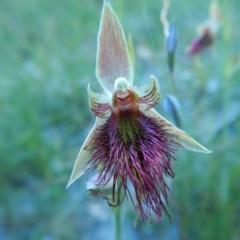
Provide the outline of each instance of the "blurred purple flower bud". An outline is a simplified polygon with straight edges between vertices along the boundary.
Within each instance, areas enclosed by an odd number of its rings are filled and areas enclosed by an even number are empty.
[[[209,7],[209,18],[197,27],[197,36],[190,44],[188,48],[188,53],[190,56],[194,56],[213,44],[221,25],[220,9],[218,4],[217,1],[212,1]]]

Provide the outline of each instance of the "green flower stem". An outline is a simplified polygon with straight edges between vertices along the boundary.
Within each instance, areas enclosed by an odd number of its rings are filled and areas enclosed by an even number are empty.
[[[115,226],[115,240],[121,240],[121,207],[119,206],[115,208],[114,211],[114,212],[115,217],[114,215],[115,224],[114,222]]]
[[[223,116],[225,117],[225,123],[227,123],[228,119],[229,110],[230,88],[232,65],[229,53],[231,48],[231,25],[229,15],[230,7],[229,2],[225,0],[223,3],[224,10],[223,15],[223,42],[224,46],[223,50],[224,62],[223,61],[224,66],[223,70],[224,82],[223,103],[224,108],[224,112]],[[226,135],[227,133],[227,125],[229,124],[225,124],[225,128],[223,132],[223,138],[227,139]]]
[[[115,235],[115,240],[121,240],[121,205],[118,206],[113,209],[114,211],[114,219]],[[121,178],[118,178],[118,182],[119,186],[120,186],[122,182]],[[119,192],[121,198],[122,195],[122,191]]]

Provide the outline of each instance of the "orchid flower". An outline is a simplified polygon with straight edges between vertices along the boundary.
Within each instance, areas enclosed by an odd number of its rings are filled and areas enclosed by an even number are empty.
[[[127,44],[123,30],[117,17],[108,3],[104,1],[98,38],[96,73],[97,78],[104,91],[103,93],[94,93],[88,85],[89,102],[91,111],[96,117],[96,122],[80,150],[75,163],[72,174],[67,186],[68,187],[88,170],[97,170],[98,172],[94,184],[101,187],[111,184],[111,195],[108,201],[109,205],[114,206],[120,205],[125,198],[130,198],[138,214],[143,220],[150,219],[153,212],[160,221],[163,210],[169,216],[164,204],[168,199],[167,193],[168,187],[164,180],[164,175],[173,178],[174,176],[173,167],[171,161],[174,157],[173,154],[179,148],[206,153],[211,152],[202,146],[184,132],[173,125],[156,112],[153,107],[157,104],[160,98],[160,92],[158,82],[154,76],[150,76],[150,82],[146,85],[142,87],[133,86],[133,67],[127,46]]]
[[[188,48],[188,54],[192,56],[193,56],[199,53],[206,48],[212,45],[220,28],[221,23],[220,10],[219,6],[217,1],[213,1],[210,3],[209,10],[209,18],[197,27],[197,37],[191,42],[189,47]]]

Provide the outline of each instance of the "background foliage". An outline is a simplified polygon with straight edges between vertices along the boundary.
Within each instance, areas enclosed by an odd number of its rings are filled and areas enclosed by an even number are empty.
[[[0,107],[0,239],[113,239],[111,209],[101,200],[86,195],[84,176],[66,191],[65,187],[80,147],[95,121],[88,108],[87,85],[89,81],[95,91],[100,89],[95,77],[95,60],[97,35],[102,5],[101,0],[70,0],[66,1],[30,0],[1,0],[0,15]],[[204,145],[215,152],[210,155],[179,151],[175,165],[176,176],[172,183],[172,192],[178,202],[171,196],[170,207],[172,223],[165,217],[160,225],[139,222],[136,229],[133,225],[135,214],[130,203],[125,202],[123,208],[123,239],[230,239],[238,239],[240,235],[240,194],[239,187],[240,175],[239,146],[240,116],[239,97],[240,75],[239,27],[240,17],[238,11],[240,4],[238,0],[221,0],[222,20],[221,30],[213,46],[195,58],[191,58],[186,55],[186,47],[195,36],[196,26],[208,17],[209,0],[195,1],[172,1],[168,18],[177,24],[179,36],[175,73],[176,77],[177,95],[181,105],[182,128]],[[135,71],[135,84],[140,85],[149,81],[149,74],[155,75],[159,80],[163,98],[173,91],[167,67],[166,52],[163,33],[159,18],[162,2],[158,0],[144,1],[133,0],[129,1],[112,0],[111,4],[118,14],[126,34],[131,33],[136,56]],[[171,120],[163,108],[161,101],[156,109],[164,116]]]

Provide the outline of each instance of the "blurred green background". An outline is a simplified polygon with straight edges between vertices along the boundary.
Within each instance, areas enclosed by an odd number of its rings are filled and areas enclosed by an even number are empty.
[[[92,90],[101,91],[95,76],[96,43],[102,4],[102,0],[54,0],[1,0],[0,5],[0,197],[0,239],[78,239],[109,240],[114,239],[114,229],[112,211],[104,201],[87,195],[85,188],[85,176],[78,180],[67,191],[65,188],[78,152],[82,143],[93,125],[94,119],[88,107],[87,84],[91,82]],[[135,212],[130,202],[125,201],[122,208],[122,239],[150,239],[183,240],[188,239],[211,240],[240,239],[240,136],[240,47],[239,42],[240,4],[238,0],[229,1],[225,0],[219,1],[222,15],[222,23],[220,31],[213,46],[192,59],[186,55],[186,47],[195,36],[197,25],[208,18],[209,1],[172,0],[168,16],[169,20],[174,21],[178,29],[178,45],[175,72],[177,96],[181,106],[182,128],[202,144],[215,152],[209,155],[189,152],[181,150],[177,154],[177,160],[174,164],[176,176],[172,182],[172,192],[177,201],[171,195],[169,208],[172,218],[172,223],[164,216],[161,224],[143,223],[139,220],[137,228],[133,226]],[[135,52],[135,85],[147,84],[151,73],[159,79],[163,99],[168,94],[174,94],[167,65],[163,29],[158,17],[163,3],[158,0],[143,1],[133,0],[129,1],[112,0],[111,4],[118,14],[126,34],[131,33]],[[171,116],[167,114],[161,101],[156,108],[161,114],[172,121]]]

